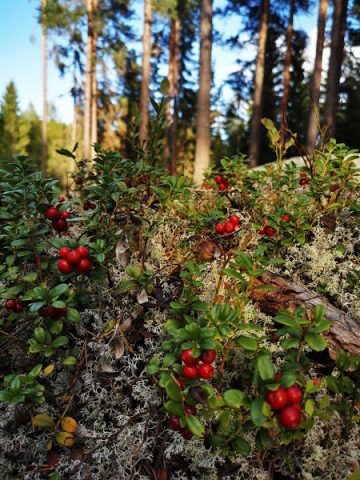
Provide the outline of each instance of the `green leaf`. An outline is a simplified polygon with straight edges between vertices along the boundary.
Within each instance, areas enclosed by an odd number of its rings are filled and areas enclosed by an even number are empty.
[[[30,273],[24,276],[23,279],[26,282],[30,282],[30,283],[35,281],[37,279],[37,275],[39,275],[35,272],[31,272],[33,273]]]
[[[67,307],[67,312],[66,319],[71,322],[76,323],[80,322],[80,314],[76,309]]]
[[[2,401],[11,402],[13,397],[12,392],[6,390],[2,390],[1,392],[0,390],[0,401]]]
[[[251,447],[249,443],[243,438],[238,436],[235,440],[233,440],[231,444],[231,448],[238,453],[244,456],[248,456],[251,452]]]
[[[345,480],[360,480],[360,468],[358,468]]]
[[[334,393],[341,393],[341,385],[339,381],[335,377],[331,376],[325,376],[328,389]]]
[[[203,424],[202,424],[198,418],[192,415],[186,415],[185,418],[186,424],[189,430],[197,437],[203,437],[205,433],[205,429]]]
[[[224,392],[224,400],[227,405],[233,408],[237,408],[250,406],[249,405],[249,400],[246,394],[243,392],[239,390],[235,389],[231,389]]]
[[[316,333],[312,332],[308,332],[305,336],[305,340],[309,347],[313,350],[319,352],[319,351],[323,351],[327,346],[327,344],[325,340],[322,336],[321,334]]]
[[[275,369],[270,359],[267,355],[261,355],[257,358],[256,362],[256,366],[259,372],[261,379],[266,381],[267,380],[271,380],[274,378],[275,374]]]
[[[68,337],[64,336],[59,336],[54,339],[52,343],[52,347],[57,348],[61,346],[67,345],[69,341]]]
[[[172,365],[176,362],[176,358],[174,354],[172,353],[168,353],[164,356],[163,363],[163,367],[166,368],[170,367]]]
[[[268,431],[264,429],[261,429],[257,432],[255,440],[257,449],[261,450],[264,449],[268,449],[272,447],[273,445],[273,441],[271,437],[270,436]]]
[[[66,307],[66,303],[62,301],[56,300],[56,301],[51,303],[51,306],[55,308],[64,308]]]
[[[46,305],[46,302],[42,301],[38,301],[40,302],[35,302],[31,304],[29,309],[31,313],[32,312],[35,312],[39,310],[39,309],[45,305]]]
[[[63,361],[63,365],[72,366],[76,364],[77,363],[77,359],[73,356],[70,356],[66,357]]]
[[[252,351],[256,351],[258,347],[258,341],[255,339],[251,337],[244,336],[240,336],[235,339],[235,343],[239,345],[245,349],[245,350]]]
[[[184,412],[181,403],[170,400],[164,404],[164,406],[165,410],[169,413],[176,416],[180,417],[184,415]]]
[[[307,399],[305,403],[305,408],[304,406],[305,412],[309,415],[307,416],[312,417],[314,413],[315,409],[315,403],[313,399]]]
[[[40,375],[42,368],[42,364],[38,364],[29,372],[28,376],[35,378]]]
[[[34,331],[34,336],[36,340],[39,344],[44,344],[45,342],[45,332],[44,328],[40,327],[37,327]]]
[[[210,445],[216,448],[220,448],[225,446],[227,442],[227,439],[219,435],[214,435],[209,438]]]
[[[177,402],[181,401],[180,386],[171,378],[167,383],[165,387],[166,392],[168,397],[172,400]]]
[[[263,398],[257,398],[252,402],[251,409],[251,419],[255,426],[261,426],[265,421],[266,423],[267,419],[263,413],[263,408],[264,402]]]
[[[64,156],[74,159],[76,158],[75,155],[68,150],[63,148],[59,149],[56,149],[56,152],[61,155]]]
[[[314,319],[315,323],[322,321],[326,310],[326,307],[323,305],[317,305],[314,312]]]
[[[60,296],[66,292],[69,288],[70,287],[66,284],[60,284],[50,290],[49,294],[52,300]]]

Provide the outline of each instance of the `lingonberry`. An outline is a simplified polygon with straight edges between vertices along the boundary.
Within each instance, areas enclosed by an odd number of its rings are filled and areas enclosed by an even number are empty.
[[[219,223],[218,222],[215,226],[215,230],[220,233],[223,233],[224,232],[224,228],[225,228],[223,224]]]
[[[59,220],[55,221],[52,222],[52,225],[55,230],[60,232],[62,231],[66,231],[68,227],[68,225],[65,219],[60,218]]]
[[[238,225],[240,221],[240,220],[239,216],[235,215],[232,215],[229,220],[231,222],[235,225]]]
[[[293,385],[286,390],[288,397],[289,401],[291,404],[300,403],[303,395],[301,389],[298,387],[294,385]]]
[[[273,237],[275,235],[276,231],[274,227],[270,226],[265,226],[264,228],[264,232],[266,236],[271,237]]]
[[[83,209],[85,210],[89,210],[91,207],[91,202],[87,200],[83,203]]]
[[[218,185],[219,184],[223,182],[223,177],[221,175],[217,175],[216,177],[215,175],[215,181]]]
[[[230,233],[234,231],[235,227],[235,226],[231,221],[227,220],[225,223],[224,227],[224,231],[227,233]]]
[[[320,379],[318,378],[314,378],[312,381],[313,384],[316,385],[320,385]]]
[[[90,206],[91,209],[96,209],[97,207],[95,203],[91,203]]]
[[[184,365],[182,369],[182,376],[188,379],[196,379],[198,376],[198,370],[196,366],[192,366]]]
[[[192,349],[190,348],[182,350],[180,356],[185,365],[189,366],[193,366],[198,364],[199,360],[199,358],[194,358],[192,353]]]
[[[124,181],[125,184],[130,188],[132,185],[131,180],[129,178],[125,178]]]
[[[47,305],[39,309],[38,314],[39,312],[39,315],[45,318],[50,318],[53,316],[54,308],[50,306]]]
[[[75,184],[77,185],[81,185],[82,183],[82,179],[78,177],[76,178],[75,179]]]
[[[78,264],[76,266],[76,271],[80,273],[85,273],[90,270],[91,266],[90,260],[86,258],[82,258]]]
[[[264,235],[265,231],[265,230],[266,229],[262,228],[257,232],[261,235]]]
[[[86,246],[78,246],[76,250],[80,255],[83,259],[84,258],[89,256],[89,248]]]
[[[65,316],[66,316],[67,312],[67,308],[66,307],[60,308],[49,307],[52,308],[53,308],[52,318],[56,320],[57,320]]]
[[[69,274],[73,272],[73,266],[65,259],[60,259],[57,263],[57,267],[60,272],[64,274]]]
[[[58,209],[54,207],[51,207],[47,209],[45,213],[45,217],[49,220],[53,221],[57,221],[60,217],[60,213]]]
[[[200,378],[206,379],[210,379],[213,377],[214,373],[214,367],[210,364],[206,363],[202,363],[198,368],[198,373]]]
[[[196,416],[197,412],[195,407],[189,405],[185,405],[184,407],[184,411],[185,415],[189,415]]]
[[[181,436],[186,440],[191,440],[193,436],[193,434],[186,428],[182,428],[180,434],[181,432]]]
[[[178,417],[176,416],[169,416],[168,419],[168,428],[171,430],[177,431],[180,430],[180,421]]]
[[[292,406],[298,410],[300,413],[302,410],[302,408],[300,403],[296,403],[292,405]]]
[[[296,429],[300,423],[301,421],[301,414],[298,410],[298,408],[293,405],[292,405],[285,408],[281,411],[279,416],[280,422],[281,424],[287,428],[292,429]]]
[[[61,218],[66,220],[66,219],[70,218],[71,214],[69,213],[71,212],[65,211],[61,213],[60,216]]]
[[[21,313],[23,310],[23,306],[21,302],[20,301],[16,301],[14,309],[15,314],[16,313]]]
[[[280,410],[285,407],[289,403],[289,399],[287,393],[287,392],[284,388],[280,387],[277,390],[273,391],[269,391],[266,395],[266,400],[270,405],[273,411],[274,410]]]
[[[210,349],[203,352],[202,353],[200,357],[201,361],[204,363],[211,364],[215,359],[217,354],[216,350],[212,349]]]
[[[16,304],[16,300],[10,299],[6,302],[5,307],[6,309],[10,311],[15,309]]]
[[[303,186],[309,183],[309,181],[310,181],[308,177],[304,176],[305,177],[300,178],[299,183],[302,187]]]
[[[280,372],[276,374],[273,380],[275,382],[279,382],[283,376],[284,375]]]
[[[185,387],[185,383],[183,379],[179,377],[178,377],[174,380],[176,380],[176,382],[179,386],[182,391]]]
[[[226,184],[222,183],[218,184],[218,186],[219,190],[224,191],[228,188],[227,187]]]
[[[61,195],[59,195],[58,198],[59,202],[65,202],[66,200],[65,196]]]
[[[283,215],[279,218],[282,218],[280,219],[286,222],[290,222],[291,219],[290,218],[288,215]]]
[[[70,264],[75,265],[79,263],[81,259],[81,256],[79,252],[75,250],[74,251],[70,251],[67,256],[66,259]]]
[[[71,251],[69,248],[65,247],[61,247],[59,250],[59,255],[62,259],[66,259],[68,255]]]

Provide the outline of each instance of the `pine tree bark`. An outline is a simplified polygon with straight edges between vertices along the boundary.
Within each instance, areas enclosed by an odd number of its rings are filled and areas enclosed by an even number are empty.
[[[261,0],[261,16],[259,30],[258,49],[256,61],[255,78],[255,87],[253,99],[253,113],[251,121],[249,146],[250,166],[255,167],[258,163],[260,136],[262,110],[262,102],[264,82],[266,45],[267,40],[269,16],[269,0]]]
[[[324,46],[326,20],[328,5],[328,0],[320,0],[319,5],[317,39],[315,61],[311,89],[311,106],[309,114],[307,138],[307,150],[310,155],[312,155],[315,149],[317,133],[318,133],[319,113],[319,105],[321,81],[323,52]]]
[[[48,145],[48,134],[47,130],[48,112],[47,89],[47,14],[46,10],[47,8],[47,0],[42,0],[42,45],[43,67],[43,113],[42,117],[41,140],[41,171],[46,174],[47,167]]]
[[[151,65],[151,39],[152,17],[152,4],[151,0],[144,0],[144,22],[143,43],[142,66],[142,75],[140,97],[140,143],[145,146],[148,135],[149,121],[149,112],[148,108],[150,83]]]
[[[348,6],[348,0],[334,0],[334,6],[333,21],[331,37],[331,48],[328,74],[327,93],[325,107],[325,124],[330,135],[334,134],[336,123],[336,116],[338,108],[339,84],[340,84],[341,70],[343,58],[345,33],[346,29],[347,12]]]
[[[209,166],[210,162],[210,125],[211,121],[210,114],[211,73],[212,28],[212,0],[201,0],[200,38],[200,61],[199,84],[199,89],[197,103],[196,145],[193,181],[198,185],[203,184],[204,172]]]
[[[91,49],[91,61],[92,59],[91,68],[91,116],[90,139],[90,145],[97,143],[97,99],[98,101],[97,82],[96,70],[97,64],[97,31],[95,23],[96,18],[98,11],[98,0],[93,0],[92,9],[92,24]],[[90,158],[93,159],[95,155],[93,147],[90,152]]]
[[[290,0],[290,7],[288,24],[287,31],[287,42],[285,57],[284,67],[283,88],[283,95],[281,105],[282,114],[281,137],[281,144],[283,148],[285,141],[285,132],[287,109],[289,95],[290,81],[290,69],[292,58],[292,47],[293,27],[293,23],[296,7],[295,0]]]
[[[90,159],[91,153],[91,117],[92,95],[92,73],[93,65],[92,52],[93,52],[92,48],[93,44],[92,39],[93,34],[92,15],[92,0],[87,0],[87,54],[86,63],[85,86],[84,116],[84,126],[83,149],[83,155],[85,159]]]
[[[177,110],[176,99],[178,92],[179,64],[180,25],[180,18],[173,18],[171,22],[169,44],[169,71],[168,75],[169,85],[169,101],[167,105],[167,110],[166,114],[167,118],[167,124],[166,133],[167,141],[165,147],[165,163],[168,170],[171,175],[175,173],[177,160],[177,134],[178,114]]]

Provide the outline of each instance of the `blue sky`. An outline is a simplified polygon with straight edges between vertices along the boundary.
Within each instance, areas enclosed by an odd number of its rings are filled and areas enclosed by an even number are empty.
[[[37,21],[37,9],[41,0],[2,0],[2,12],[0,20],[0,63],[1,67],[0,74],[0,94],[2,98],[6,85],[13,79],[18,89],[19,101],[21,110],[25,110],[31,101],[34,105],[36,110],[40,115],[42,108],[42,67],[41,28]],[[48,99],[56,108],[58,119],[67,122],[71,122],[73,113],[72,101],[69,94],[71,86],[71,79],[67,77],[61,79],[50,57],[48,72]],[[239,53],[235,51],[228,50],[223,47],[215,46],[213,54],[214,62],[215,84],[220,85],[227,75],[236,69],[236,59]],[[311,32],[315,30],[317,11],[306,17],[300,16],[296,19],[297,26]],[[225,19],[226,34],[230,35],[236,32],[238,25],[238,19]],[[139,38],[141,34],[142,1],[135,1],[138,17],[137,23]],[[220,31],[224,31],[223,19],[216,18],[215,25]],[[225,0],[214,0],[214,8],[223,5]],[[254,55],[254,52],[249,51],[248,56]],[[229,91],[224,94],[229,97]]]

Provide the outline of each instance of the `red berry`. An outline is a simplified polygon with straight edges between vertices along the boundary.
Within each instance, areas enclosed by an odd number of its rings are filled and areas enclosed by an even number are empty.
[[[52,222],[52,225],[55,230],[60,232],[63,231],[67,230],[68,226],[68,225],[65,219],[60,218],[59,220],[55,221]]]
[[[288,215],[283,215],[279,218],[281,218],[281,220],[288,222],[290,222],[291,219],[290,218]]]
[[[220,223],[217,223],[215,226],[215,230],[220,233],[223,233],[224,231],[224,225]]]
[[[235,227],[233,223],[232,222],[228,220],[229,221],[226,221],[224,226],[224,230],[226,233],[230,233],[234,231]]]
[[[238,225],[240,221],[240,220],[239,216],[235,215],[232,215],[229,220],[231,222],[235,225]]]
[[[186,428],[182,428],[181,431],[181,436],[186,440],[191,440],[193,436],[193,434]]]
[[[66,219],[70,218],[71,214],[69,213],[71,212],[65,211],[61,213],[60,216],[61,218],[66,220]]]
[[[78,177],[76,178],[75,179],[75,184],[77,185],[81,185],[82,183],[82,179]]]
[[[312,381],[314,385],[320,385],[320,379],[318,378],[314,378]]]
[[[336,176],[336,172],[332,171],[330,174],[330,176],[333,176],[331,177]]]
[[[97,207],[95,203],[91,203],[90,206],[91,209],[96,209]]]
[[[224,183],[222,183],[218,184],[218,186],[219,190],[224,191],[228,188],[227,187]]]
[[[264,232],[266,236],[271,237],[273,237],[275,235],[276,231],[274,227],[269,226],[265,226],[264,228]]]
[[[53,319],[57,320],[65,316],[66,316],[67,312],[67,308],[66,307],[60,308],[49,307],[52,308],[53,308],[53,310],[52,315],[51,315]]]
[[[57,262],[57,266],[59,271],[64,274],[68,274],[72,272],[73,271],[73,267],[66,259],[62,259]]]
[[[287,428],[292,429],[296,429],[300,423],[301,421],[301,414],[295,406],[292,405],[285,408],[281,411],[279,416],[280,422],[281,424]]]
[[[189,366],[193,366],[198,364],[199,360],[199,358],[194,358],[192,354],[192,350],[191,348],[187,348],[189,349],[182,350],[180,356],[185,365]]]
[[[200,358],[203,363],[211,364],[215,359],[217,354],[216,350],[212,349],[210,349],[203,352],[202,353]]]
[[[215,181],[218,185],[219,184],[223,182],[223,177],[221,175],[217,175],[216,177],[215,175]]]
[[[45,213],[45,217],[49,220],[54,221],[58,220],[60,217],[60,213],[58,209],[54,207],[51,207],[47,209]]]
[[[300,413],[302,410],[302,408],[300,403],[296,403],[292,405],[292,406],[298,410]]]
[[[178,417],[176,416],[169,416],[168,419],[168,428],[171,430],[177,431],[180,430],[180,421]]]
[[[129,178],[125,178],[124,181],[125,184],[130,188],[132,186],[131,181]]]
[[[309,179],[305,176],[301,178],[300,178],[299,183],[302,187],[303,186],[309,183]]]
[[[182,369],[182,374],[185,378],[190,379],[196,379],[198,376],[198,369],[196,368],[198,367],[185,365]]]
[[[66,247],[63,247],[59,249],[59,255],[62,259],[66,259],[68,255],[71,251],[70,249]]]
[[[265,230],[266,229],[262,228],[257,232],[261,235],[264,235],[265,231]]]
[[[15,309],[16,305],[16,300],[10,299],[6,302],[5,307],[6,309],[10,311]]]
[[[89,210],[91,207],[91,202],[87,200],[87,202],[86,200],[83,204],[83,209],[85,210]]]
[[[23,306],[21,302],[20,301],[16,301],[14,309],[15,314],[16,313],[21,313],[23,310]]]
[[[89,256],[89,248],[86,246],[78,246],[76,250],[80,255],[83,259],[84,258]]]
[[[179,377],[177,379],[176,377],[176,382],[179,386],[182,391],[185,387],[185,383],[183,379]]]
[[[79,252],[75,250],[69,252],[66,258],[67,261],[72,264],[75,265],[79,263],[81,259],[81,256]]]
[[[295,385],[290,387],[286,390],[289,400],[289,401],[291,404],[300,403],[303,395],[301,389]]]
[[[49,318],[53,316],[54,310],[54,308],[50,306],[45,306],[38,310],[39,315],[45,318]]]
[[[61,195],[60,196],[59,194],[58,199],[60,202],[65,202],[66,200],[65,196]]]
[[[273,381],[275,382],[279,382],[281,379],[283,375],[282,373],[277,373],[274,378]]]
[[[76,271],[80,273],[84,273],[90,270],[91,266],[91,265],[90,261],[86,258],[82,258],[78,264],[76,266]]]
[[[185,405],[184,410],[185,415],[189,415],[196,416],[197,412],[195,407],[189,405]]]
[[[214,368],[211,364],[205,363],[203,364],[201,364],[198,368],[198,373],[200,378],[206,379],[210,379],[213,377],[214,373]]]
[[[273,391],[269,391],[266,395],[266,400],[270,405],[273,411],[274,410],[279,410],[283,408],[289,403],[289,399],[287,393],[287,392],[284,388],[280,387],[277,390]]]

